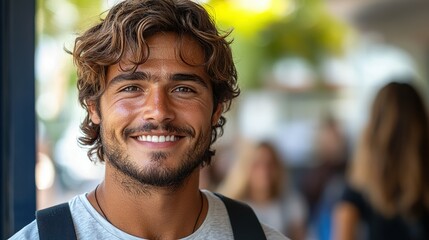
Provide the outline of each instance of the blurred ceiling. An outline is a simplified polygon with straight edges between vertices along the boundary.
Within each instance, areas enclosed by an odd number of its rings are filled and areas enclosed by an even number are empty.
[[[382,34],[388,38],[408,38],[414,41],[419,41],[424,44],[429,44],[429,1],[425,0],[328,0],[327,3],[332,13],[344,20],[349,22],[362,31],[377,32]]]
[[[364,34],[374,35],[382,41],[388,43],[395,45],[407,51],[413,58],[416,62],[423,81],[429,84],[429,0],[326,0],[329,9],[333,14],[347,22]]]

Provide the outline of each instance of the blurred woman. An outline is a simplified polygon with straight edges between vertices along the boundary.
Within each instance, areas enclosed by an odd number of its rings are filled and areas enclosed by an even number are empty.
[[[303,205],[303,201],[295,194],[285,192],[285,177],[286,169],[273,146],[267,142],[263,142],[252,149],[247,150],[245,155],[239,158],[227,176],[219,192],[229,197],[246,202],[253,208],[260,221],[282,232],[292,239],[297,240],[304,239],[305,228],[304,227],[306,210]]]
[[[392,82],[383,87],[378,93],[374,101],[369,120],[364,130],[350,170],[350,186],[344,192],[342,202],[336,207],[334,229],[336,239],[341,240],[357,239],[359,234],[358,228],[359,222],[364,222],[367,230],[364,239],[429,239],[429,173],[429,131],[427,110],[422,99],[414,88],[410,84]]]

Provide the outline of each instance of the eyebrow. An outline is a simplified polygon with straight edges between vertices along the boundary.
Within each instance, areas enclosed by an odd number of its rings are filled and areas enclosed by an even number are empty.
[[[128,73],[123,73],[116,76],[112,78],[112,79],[109,83],[109,85],[115,84],[125,80],[148,80],[149,78],[148,74],[147,74],[144,72],[132,72]]]
[[[151,79],[150,74],[143,72],[139,71],[135,71],[137,72],[123,73],[118,75],[112,78],[112,79],[109,83],[109,85],[117,84],[118,83],[125,80],[137,80],[135,81],[144,80],[149,80]],[[177,74],[173,74],[168,78],[174,81],[190,81],[195,82],[206,88],[208,88],[208,84],[207,83],[203,78],[196,74],[188,73],[175,73]]]
[[[208,88],[208,84],[207,83],[203,78],[196,74],[189,74],[183,73],[179,73],[177,74],[173,74],[171,78],[172,80],[177,81],[192,81],[197,83],[201,85],[206,88]]]

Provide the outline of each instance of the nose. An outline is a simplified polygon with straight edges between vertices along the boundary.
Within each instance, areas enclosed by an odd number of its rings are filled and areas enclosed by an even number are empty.
[[[144,106],[144,120],[157,123],[164,123],[172,121],[175,117],[172,104],[173,104],[169,97],[167,92],[163,89],[159,87],[155,88],[152,88],[149,92],[146,98]]]

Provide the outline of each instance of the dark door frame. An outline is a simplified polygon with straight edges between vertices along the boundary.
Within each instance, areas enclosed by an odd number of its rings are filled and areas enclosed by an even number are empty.
[[[1,221],[0,238],[5,239],[33,220],[36,207],[35,174],[36,151],[35,116],[35,84],[34,63],[35,41],[35,0],[1,0],[0,7],[0,53],[1,57],[0,62],[0,110],[1,114],[0,127],[0,161],[1,190],[0,201],[1,206],[0,213]]]

